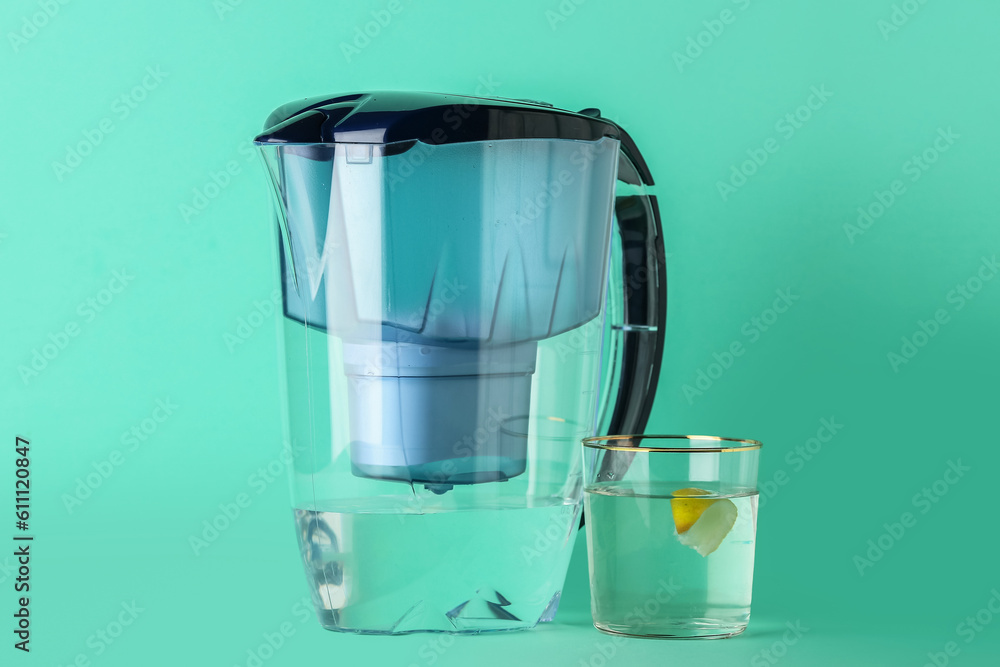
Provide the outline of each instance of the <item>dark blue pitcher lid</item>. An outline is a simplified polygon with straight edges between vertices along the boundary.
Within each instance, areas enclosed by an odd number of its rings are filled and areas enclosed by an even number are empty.
[[[640,153],[627,133],[615,123],[602,117],[596,108],[573,113],[542,102],[407,91],[372,92],[311,97],[281,105],[267,117],[263,132],[253,140],[257,145],[356,143],[383,144],[417,141],[433,145],[511,139],[564,139],[594,141],[604,137],[617,138],[645,184],[652,185],[652,178]]]

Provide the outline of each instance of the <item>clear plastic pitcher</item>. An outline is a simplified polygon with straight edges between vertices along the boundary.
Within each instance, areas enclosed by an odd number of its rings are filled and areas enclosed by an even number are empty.
[[[278,109],[257,141],[275,194],[283,307],[281,330],[284,424],[293,455],[292,489],[297,535],[320,623],[332,630],[364,633],[467,632],[529,628],[554,616],[580,520],[582,479],[579,439],[610,429],[641,429],[650,410],[662,346],[665,280],[656,203],[641,190],[652,181],[627,134],[594,112],[574,114],[534,103],[409,93],[372,93],[302,101]],[[634,191],[616,197],[617,179]]]

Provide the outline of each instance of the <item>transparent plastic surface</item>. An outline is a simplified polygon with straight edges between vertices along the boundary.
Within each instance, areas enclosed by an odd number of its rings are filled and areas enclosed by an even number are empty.
[[[285,426],[293,454],[292,491],[296,528],[307,575],[321,622],[329,629],[358,633],[475,632],[524,629],[551,618],[559,598],[579,522],[583,482],[578,440],[594,433],[598,411],[618,142],[607,138],[594,142],[532,139],[430,146],[417,142],[389,145],[332,144],[260,146],[275,191],[284,300],[282,331]]]
[[[659,638],[723,638],[744,632],[750,617],[755,546],[759,443],[694,436],[626,436],[589,439],[585,444],[585,496],[592,613],[595,627],[607,633]]]

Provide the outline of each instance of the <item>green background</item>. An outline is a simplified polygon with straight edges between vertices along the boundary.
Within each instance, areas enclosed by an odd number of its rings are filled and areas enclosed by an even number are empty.
[[[13,560],[0,555],[2,664],[70,665],[81,653],[95,665],[247,665],[248,653],[288,621],[295,632],[266,664],[615,664],[764,664],[811,665],[921,665],[954,640],[958,665],[996,664],[1000,617],[968,636],[957,625],[984,608],[1000,581],[996,558],[997,382],[1000,281],[986,281],[971,300],[954,296],[1000,248],[997,175],[1000,6],[989,0],[900,2],[915,13],[893,31],[890,0],[651,2],[570,1],[467,3],[402,0],[387,26],[348,59],[344,49],[385,2],[57,2],[10,0],[0,9],[0,126],[4,127],[0,230],[0,500],[0,545],[13,533],[14,436],[31,439],[33,487],[32,654],[12,650]],[[273,316],[232,350],[225,339],[272,293],[270,205],[262,171],[245,144],[274,105],[305,95],[385,88],[473,93],[487,81],[499,96],[546,100],[569,109],[597,106],[637,138],[656,178],[670,255],[667,348],[650,432],[718,433],[764,440],[761,479],[775,482],[760,514],[753,620],[745,636],[717,643],[613,642],[590,628],[584,540],[578,542],[557,622],[527,633],[489,637],[358,637],[329,634],[296,606],[307,593],[293,534],[285,479],[256,488],[248,478],[279,456],[280,430]],[[195,556],[187,541],[225,503],[246,492],[253,502],[211,546]],[[771,137],[779,149],[724,201],[717,185]],[[70,513],[62,498],[117,449],[124,462]],[[894,368],[887,358],[942,308],[947,319],[907,363]],[[861,236],[844,231],[897,178],[906,189]],[[53,166],[107,118],[112,131],[68,174]],[[906,164],[949,129],[960,137],[914,182]],[[178,407],[131,452],[121,435],[152,415],[158,398]],[[89,639],[133,601],[144,610],[109,647]],[[808,100],[814,85],[833,93],[789,138],[780,121]],[[80,329],[37,375],[23,375],[35,354],[72,323]],[[232,177],[196,216],[182,211],[228,165]],[[844,426],[808,460],[796,458],[827,418]],[[119,270],[135,277],[98,312],[87,309]],[[879,538],[892,548],[860,573],[858,561]],[[776,321],[767,313],[780,289],[798,298]],[[710,365],[737,340],[746,350],[725,370]],[[793,645],[783,641],[784,624],[799,621],[810,630]],[[915,518],[897,540],[885,531],[906,511]],[[937,481],[957,461],[970,469],[952,485]],[[701,395],[690,394],[701,371],[717,376]],[[688,63],[676,59],[699,35],[704,45]],[[137,94],[149,67],[163,73]],[[936,502],[913,497],[927,487]]]

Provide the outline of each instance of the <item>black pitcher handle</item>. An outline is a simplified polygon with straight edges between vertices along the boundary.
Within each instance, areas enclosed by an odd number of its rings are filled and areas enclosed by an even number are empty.
[[[656,197],[645,193],[645,187],[654,185],[653,177],[635,143],[625,130],[616,125],[620,132],[620,152],[618,180],[635,187],[635,192],[616,196],[614,207],[622,244],[623,322],[611,325],[620,327],[621,356],[617,390],[603,435],[643,434],[651,414],[660,372],[664,347],[667,298],[666,258],[661,217]],[[616,465],[627,468],[633,456],[619,456],[614,458]],[[601,470],[601,478],[606,478],[608,470]],[[581,527],[586,518],[581,516]]]
[[[667,299],[666,261],[662,224],[656,196],[641,193],[616,196],[615,212],[621,234],[624,299],[622,330],[622,359],[617,393],[605,435],[640,434],[644,432],[652,409],[661,367],[664,345]],[[653,178],[635,143],[623,128],[621,132],[621,152],[618,174],[619,181],[636,186],[653,186]]]

